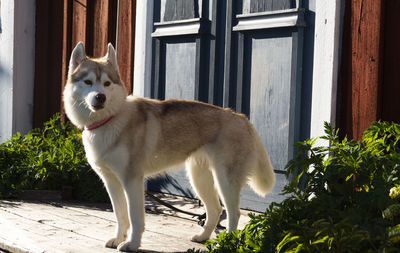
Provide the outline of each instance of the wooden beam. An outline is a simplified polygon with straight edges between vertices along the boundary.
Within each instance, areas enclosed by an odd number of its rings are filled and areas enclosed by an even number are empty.
[[[371,123],[381,118],[381,97],[382,77],[383,55],[383,30],[384,8],[384,0],[376,0],[372,1],[360,0],[346,1],[346,8],[344,30],[344,45],[341,70],[340,83],[341,105],[342,103],[339,126],[346,135],[350,138],[360,140],[364,131],[368,128]]]
[[[400,35],[398,25],[400,22],[400,1],[386,1],[385,14],[385,20],[384,39],[385,43],[384,48],[384,64],[382,94],[382,120],[400,123],[400,99],[398,99],[400,92],[400,73],[399,69],[400,63],[400,51],[399,47],[400,43]]]
[[[366,1],[364,0],[353,0],[352,3],[352,20],[351,24],[352,30],[352,82],[353,86],[352,95],[353,131],[355,139],[361,139],[363,133],[369,126],[373,122],[380,119],[380,89],[382,81],[381,68],[383,62],[382,53],[383,25],[382,27],[383,15],[383,0]]]
[[[118,59],[121,77],[121,78],[130,94],[133,90],[133,79],[134,59],[135,37],[135,30],[136,8],[136,0],[133,1],[129,0],[120,0],[120,26],[119,32],[118,51],[119,49]]]
[[[115,47],[115,31],[117,12],[117,0],[98,0],[94,1],[89,1],[87,11],[88,22],[87,29],[88,46],[91,50],[91,56],[96,57],[101,57],[105,55],[107,51],[107,45],[110,41]]]
[[[33,128],[41,127],[44,122],[48,120],[55,113],[60,111],[61,105],[61,95],[62,79],[61,74],[62,58],[63,22],[63,16],[59,14],[63,12],[64,4],[62,1],[42,0],[36,2],[36,18],[35,53],[35,78],[33,116]]]
[[[86,35],[87,13],[87,0],[75,0],[71,2],[73,2],[72,11],[72,28],[71,41],[72,49],[81,40],[84,44],[87,51],[87,47],[86,42],[87,42]]]

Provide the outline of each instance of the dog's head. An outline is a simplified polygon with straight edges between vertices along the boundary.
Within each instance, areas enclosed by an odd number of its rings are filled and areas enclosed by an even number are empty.
[[[86,56],[82,41],[79,42],[72,52],[69,64],[68,77],[63,96],[65,110],[68,117],[76,126],[82,128],[95,122],[114,115],[121,109],[121,106],[127,96],[125,88],[120,77],[115,51],[110,42],[108,45],[108,50],[106,55],[101,58],[90,58]]]

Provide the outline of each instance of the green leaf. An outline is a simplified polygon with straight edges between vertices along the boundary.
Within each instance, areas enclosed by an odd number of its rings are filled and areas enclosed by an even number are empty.
[[[312,243],[312,245],[325,243],[331,238],[327,235],[322,238],[312,242],[311,245]]]

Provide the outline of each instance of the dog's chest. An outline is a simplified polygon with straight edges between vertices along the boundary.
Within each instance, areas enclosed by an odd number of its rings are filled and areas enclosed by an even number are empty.
[[[87,159],[90,164],[93,168],[100,167],[115,167],[124,168],[127,163],[129,158],[127,150],[123,143],[117,143],[116,139],[118,139],[112,135],[106,135],[99,133],[93,133],[88,131],[84,131],[82,137],[83,142],[85,149]]]

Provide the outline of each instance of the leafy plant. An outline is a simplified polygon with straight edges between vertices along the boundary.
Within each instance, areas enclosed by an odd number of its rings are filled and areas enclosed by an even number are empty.
[[[215,240],[207,242],[207,249],[211,252],[398,252],[400,237],[400,197],[400,177],[400,126],[396,124],[390,124],[386,122],[376,122],[364,133],[363,140],[359,142],[347,139],[339,140],[338,131],[325,123],[326,136],[320,138],[330,141],[330,147],[315,147],[316,139],[307,140],[297,144],[298,152],[296,157],[287,164],[287,177],[292,180],[284,189],[283,194],[288,197],[280,203],[272,203],[263,215],[251,215],[251,221],[244,229],[230,234],[222,233]]]
[[[107,195],[100,180],[87,163],[81,139],[81,133],[68,122],[63,124],[60,120],[60,116],[57,114],[44,124],[43,129],[34,129],[24,136],[22,136],[18,133],[12,136],[10,140],[0,145],[0,198],[16,197],[21,190],[62,190],[63,187],[72,187],[74,197],[82,200],[101,201],[108,200]]]

